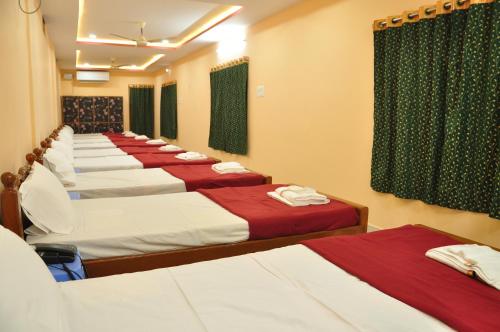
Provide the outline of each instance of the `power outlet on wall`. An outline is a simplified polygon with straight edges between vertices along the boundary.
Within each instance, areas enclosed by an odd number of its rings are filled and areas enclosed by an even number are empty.
[[[263,85],[258,85],[257,88],[257,97],[264,97],[265,95],[265,86]]]

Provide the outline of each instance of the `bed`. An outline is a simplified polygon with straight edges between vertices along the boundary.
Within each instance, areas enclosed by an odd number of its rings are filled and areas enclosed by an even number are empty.
[[[71,201],[73,211],[84,218],[73,231],[63,235],[49,234],[42,235],[31,227],[31,235],[26,239],[30,242],[78,243],[85,260],[85,265],[91,276],[98,276],[151,269],[231,256],[289,245],[305,239],[341,234],[354,234],[366,232],[368,209],[364,206],[332,197],[332,202],[327,205],[306,207],[309,209],[291,210],[285,205],[266,196],[267,191],[272,190],[278,185],[259,185],[261,186],[208,189],[201,191],[162,195]],[[5,189],[2,193],[2,218],[6,227],[24,238],[24,230],[30,227],[28,220],[21,215],[18,188],[29,172],[29,166],[18,175],[3,173],[2,179]],[[59,183],[57,179],[50,188],[51,193]]]
[[[404,270],[407,253],[424,254],[419,250],[414,250],[412,235],[425,233],[426,238],[432,237],[435,244],[455,243],[454,239],[416,227],[358,235],[312,240],[307,243],[256,253],[164,269],[56,284],[43,263],[29,247],[13,234],[0,228],[0,263],[10,267],[0,277],[3,284],[21,286],[6,289],[2,296],[7,305],[0,308],[7,329],[14,330],[59,331],[60,325],[71,331],[169,331],[395,331],[498,331],[500,327],[500,292],[439,263],[431,261],[425,263],[436,270],[435,275],[426,274],[425,268],[420,271],[418,265],[414,266],[416,273],[405,277],[391,275],[393,269],[385,269],[386,265],[379,263],[387,257],[376,254],[359,257],[357,253],[367,251],[356,242],[373,242],[374,248],[385,247],[385,253],[398,259],[397,269]],[[377,263],[380,267],[376,274],[397,281],[389,290],[372,285],[355,271],[349,272],[325,258],[311,247],[319,241],[329,241],[333,248],[347,242],[357,250],[349,256],[351,261],[359,264],[366,256],[369,267]],[[458,284],[450,282],[435,295],[433,281],[440,280],[440,284],[446,283],[447,278],[461,280]],[[404,243],[409,239],[405,254],[395,250],[394,243]],[[423,294],[428,297],[424,309],[413,300]],[[402,296],[387,294],[397,288],[402,289]],[[44,311],[28,311],[34,305]],[[456,294],[467,295],[454,301]],[[467,312],[460,312],[461,306],[466,308]]]
[[[64,187],[71,194],[75,194],[81,199],[153,195],[193,191],[203,188],[207,189],[231,186],[245,186],[258,185],[273,182],[271,177],[252,172],[239,174],[220,174],[212,170],[211,165],[181,165],[177,166],[168,166],[160,168],[95,172],[76,174],[76,185]]]

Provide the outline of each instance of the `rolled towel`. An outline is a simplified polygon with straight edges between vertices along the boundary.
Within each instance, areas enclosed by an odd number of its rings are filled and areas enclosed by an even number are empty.
[[[185,160],[204,160],[208,158],[206,155],[196,152],[184,152],[186,153],[181,153],[176,155],[175,158]]]
[[[149,140],[149,137],[145,135],[138,135],[137,137],[137,135],[133,138],[136,140]]]
[[[454,245],[435,248],[428,250],[425,255],[430,258],[447,265],[465,274],[471,275],[475,274],[486,283],[500,290],[500,252],[497,251],[487,246],[483,246],[475,244],[464,244],[462,245]]]
[[[174,145],[164,145],[166,146],[159,147],[158,150],[162,151],[171,152],[178,151],[182,151],[182,148]]]
[[[147,144],[156,145],[161,144],[165,144],[166,142],[161,139],[156,139],[154,140],[149,140],[145,143]]]
[[[212,165],[212,170],[220,174],[229,174],[234,173],[238,174],[243,173],[248,173],[249,171],[243,167],[240,163],[236,162],[223,162],[216,164]]]
[[[294,207],[312,205],[320,205],[327,204],[331,201],[324,195],[318,194],[315,190],[311,188],[292,185],[287,187],[281,187],[277,188],[274,192],[268,192],[269,196],[282,202],[286,204]]]

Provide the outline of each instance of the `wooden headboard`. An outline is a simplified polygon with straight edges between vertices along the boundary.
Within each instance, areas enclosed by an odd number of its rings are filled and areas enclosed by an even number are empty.
[[[34,153],[30,153],[26,155],[27,164],[19,169],[17,174],[6,172],[1,175],[1,181],[4,186],[4,189],[0,195],[1,210],[3,226],[17,234],[22,238],[24,238],[24,232],[23,221],[19,197],[19,188],[21,184],[29,175],[33,164],[37,159],[37,155]],[[34,149],[38,151],[42,149]]]
[[[40,148],[35,148],[32,153],[27,153],[26,158],[27,164],[21,167],[16,174],[10,172],[6,172],[1,175],[1,181],[5,189],[0,193],[0,204],[1,218],[4,227],[14,232],[22,238],[24,238],[24,226],[19,197],[19,188],[23,181],[27,178],[30,173],[32,165],[36,161],[43,165],[43,155],[47,149],[51,147],[52,139],[56,138],[60,130],[64,126],[60,126],[55,130],[54,130],[48,138],[40,142]]]

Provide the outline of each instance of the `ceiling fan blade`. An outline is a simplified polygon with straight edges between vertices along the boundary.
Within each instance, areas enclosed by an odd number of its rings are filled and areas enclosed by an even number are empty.
[[[120,38],[125,39],[130,41],[134,41],[135,43],[136,39],[132,38],[131,38],[124,36],[118,34],[110,33],[110,35]]]

